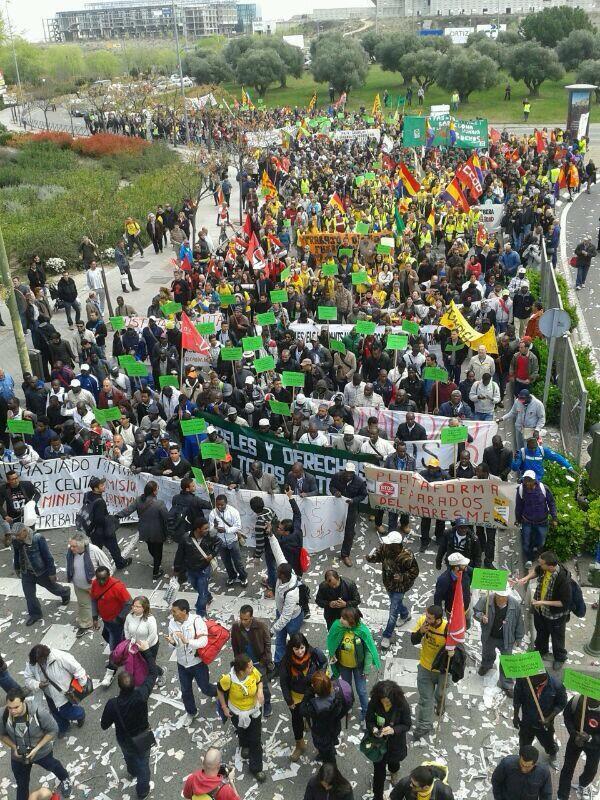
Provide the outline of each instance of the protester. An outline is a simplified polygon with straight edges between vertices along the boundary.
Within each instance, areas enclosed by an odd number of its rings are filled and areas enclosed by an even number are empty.
[[[569,701],[563,711],[564,720],[569,736],[566,746],[565,756],[559,779],[557,795],[558,800],[568,800],[575,769],[582,753],[585,753],[585,766],[578,778],[577,789],[583,795],[586,788],[590,786],[596,777],[600,758],[600,732],[599,728],[600,710],[600,700],[576,694]]]
[[[433,666],[437,656],[445,645],[447,625],[443,618],[443,608],[438,605],[430,605],[425,614],[419,618],[411,635],[411,641],[413,645],[421,645],[421,650],[417,672],[417,688],[419,696],[413,732],[414,739],[419,740],[433,731],[433,711],[435,702],[436,710],[440,709],[442,685],[440,671]]]
[[[533,740],[537,738],[548,756],[550,764],[556,769],[556,759],[558,751],[558,745],[555,738],[554,719],[565,707],[567,703],[567,697],[565,688],[559,681],[545,671],[541,674],[532,675],[529,679],[519,678],[515,681],[513,703],[514,707],[513,726],[519,730],[519,741],[520,747],[532,744]]]
[[[355,582],[342,576],[334,569],[328,569],[325,573],[323,582],[319,586],[315,599],[316,605],[323,609],[324,616],[328,631],[335,620],[340,618],[343,609],[347,607],[359,608],[361,600],[360,595]]]
[[[544,547],[549,526],[556,527],[557,523],[557,512],[554,497],[550,489],[542,482],[538,481],[535,470],[527,470],[523,473],[521,485],[517,489],[515,512],[516,521],[521,525],[521,536],[524,555],[527,561],[533,561]]]
[[[69,587],[61,585],[57,580],[55,563],[46,539],[41,533],[36,533],[23,524],[13,525],[13,537],[12,544],[14,569],[20,580],[27,607],[28,616],[24,624],[29,627],[43,618],[42,607],[37,596],[37,586],[41,586],[53,595],[61,598],[61,605],[65,606],[69,604],[71,593]]]
[[[146,542],[149,553],[153,560],[153,572],[152,576],[154,580],[159,579],[164,573],[162,569],[163,545],[167,538],[169,531],[169,518],[165,504],[158,497],[158,484],[154,481],[148,481],[144,488],[143,494],[117,515],[118,519],[125,519],[134,513],[138,513],[139,525],[139,540]]]
[[[391,680],[383,680],[374,685],[371,692],[365,720],[367,734],[371,739],[375,747],[385,745],[385,751],[380,759],[374,762],[373,792],[374,800],[382,800],[387,767],[390,773],[390,781],[392,786],[398,785],[400,764],[407,756],[406,735],[411,726],[411,713],[409,704],[400,686]]]
[[[445,781],[447,774],[447,768],[434,764],[428,764],[414,768],[408,777],[401,778],[390,794],[390,800],[415,800],[420,797],[431,797],[435,795],[437,800],[453,800],[454,794],[451,788]]]
[[[353,800],[354,796],[351,785],[341,774],[334,763],[323,763],[319,769],[316,775],[310,778],[305,791],[303,800]]]
[[[272,659],[270,634],[268,624],[264,621],[254,617],[252,606],[246,604],[241,607],[239,613],[239,619],[232,624],[231,633],[231,641],[234,657],[244,654],[248,655],[261,675],[264,700],[262,715],[266,720],[271,714],[271,693],[269,685],[269,674],[273,669],[274,665]]]
[[[336,748],[338,744],[341,730],[341,721],[349,712],[353,701],[346,697],[339,683],[334,684],[325,671],[316,671],[310,681],[310,686],[301,702],[300,709],[300,714],[308,721],[314,745],[318,752],[320,760],[327,763],[336,764]]]
[[[222,800],[241,800],[228,776],[228,770],[222,762],[222,753],[217,747],[209,747],[204,755],[201,768],[187,776],[182,791],[183,797],[187,800],[206,794],[210,797],[218,798]]]
[[[482,655],[478,674],[484,676],[493,668],[496,657],[496,649],[502,655],[511,655],[514,647],[521,644],[525,631],[522,611],[520,605],[520,601],[507,591],[493,591],[493,597],[481,595],[474,608],[474,617],[481,625]],[[505,676],[503,668],[500,663],[498,684],[509,697],[513,696],[514,680]]]
[[[518,756],[510,755],[502,758],[492,773],[492,787],[494,800],[514,800],[525,796],[531,800],[551,800],[553,795],[551,775],[547,765],[538,764],[539,754],[537,749],[530,745],[521,745]]]
[[[92,581],[90,589],[90,597],[92,605],[92,613],[93,627],[96,631],[99,627],[99,619],[103,621],[102,637],[107,643],[111,653],[124,637],[123,631],[126,616],[131,606],[131,598],[128,591],[123,582],[111,576],[109,568],[105,566],[98,566],[95,571],[95,577]],[[109,659],[105,674],[101,684],[104,688],[108,688],[115,676],[116,668]]]

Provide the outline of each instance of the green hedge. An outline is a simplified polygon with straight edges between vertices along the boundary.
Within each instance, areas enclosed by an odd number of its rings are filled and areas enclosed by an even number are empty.
[[[12,268],[23,270],[36,252],[43,260],[59,256],[71,267],[79,265],[78,246],[83,235],[91,235],[101,249],[114,246],[123,229],[126,216],[137,218],[144,232],[146,215],[160,204],[170,202],[176,205],[182,200],[183,189],[180,181],[168,167],[178,159],[177,154],[161,145],[153,146],[140,156],[120,155],[97,159],[86,158],[48,142],[31,142],[21,147],[16,156],[0,153],[0,211],[5,242]]]
[[[558,526],[550,529],[547,540],[548,548],[553,550],[564,560],[586,552],[593,552],[600,537],[600,497],[588,490],[585,471],[578,468],[572,473],[555,462],[545,462],[544,482],[553,493],[557,507]]]

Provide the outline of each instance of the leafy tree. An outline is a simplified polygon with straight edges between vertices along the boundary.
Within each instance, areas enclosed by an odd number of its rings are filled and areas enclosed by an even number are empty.
[[[600,60],[586,60],[580,64],[576,74],[576,81],[579,83],[584,83],[593,84],[600,87],[600,64]],[[600,88],[597,88],[595,92],[597,102],[600,103]]]
[[[291,75],[298,78],[302,76],[304,61],[303,51],[288,44],[282,38],[269,36],[256,36],[248,35],[230,40],[223,52],[223,57],[226,63],[230,65],[235,72],[239,62],[249,51],[256,50],[263,51],[267,49],[275,51],[285,66],[280,78],[281,86],[285,88],[287,77]]]
[[[438,66],[437,81],[440,86],[448,91],[458,91],[460,99],[463,104],[468,103],[469,96],[473,91],[486,89],[498,83],[498,69],[494,61],[486,56],[480,56],[475,65],[471,53],[466,49],[455,48],[441,58]]]
[[[275,50],[271,48],[257,49],[251,48],[238,61],[236,72],[237,81],[241,84],[255,88],[260,97],[264,97],[270,85],[274,83],[281,83],[287,67]]]
[[[368,56],[366,52],[357,40],[343,37],[337,34],[331,34],[320,37],[317,41],[311,65],[311,70],[316,83],[330,83],[338,93],[346,92],[364,85],[369,70]]]
[[[582,8],[564,5],[545,9],[539,12],[529,14],[520,21],[519,32],[525,39],[538,41],[542,45],[546,47],[556,47],[559,41],[566,38],[574,30],[595,30],[587,14]]]
[[[497,36],[496,41],[499,45],[504,46],[511,46],[522,43],[523,38],[517,31],[511,30],[505,31],[500,31]]]
[[[375,58],[376,49],[383,39],[382,35],[376,32],[374,28],[371,28],[360,37],[360,43],[368,54],[371,60]]]
[[[15,38],[14,45],[19,67],[20,78],[23,83],[35,85],[40,83],[45,71],[44,56],[43,49],[20,38]],[[8,84],[16,84],[17,80],[12,47],[9,42],[0,46],[0,67]]]
[[[84,68],[86,76],[92,80],[111,79],[120,74],[121,68],[121,64],[119,59],[115,54],[108,51],[96,50],[85,54],[84,62],[85,60]]]
[[[400,64],[401,60],[405,55],[419,50],[422,46],[422,41],[415,34],[405,34],[403,35],[391,35],[384,38],[376,48],[375,52],[377,60],[385,71],[400,72]]]
[[[475,49],[480,53],[489,57],[497,63],[502,64],[502,54],[503,46],[495,40],[490,38],[483,31],[471,33],[467,40],[467,47]]]
[[[246,35],[229,40],[223,51],[223,56],[225,60],[235,72],[239,60],[245,55],[245,53],[254,47],[260,38],[260,45],[262,49],[268,37],[256,37],[250,35]]]
[[[560,41],[556,49],[557,54],[560,61],[567,70],[575,69],[582,62],[588,60],[593,60],[600,57],[600,39],[590,31],[581,29],[571,31],[567,38]]]
[[[421,86],[426,88],[435,83],[437,76],[437,72],[440,61],[443,55],[429,47],[404,55],[400,62],[400,70],[404,78],[405,83],[412,82],[413,78]]]
[[[183,67],[185,74],[195,78],[199,84],[219,84],[233,80],[233,72],[229,66],[221,55],[204,51],[201,57],[199,51],[185,55],[183,62]]]
[[[452,39],[448,36],[432,36],[430,37],[418,37],[417,41],[418,43],[417,47],[420,49],[423,48],[430,48],[442,53],[447,53],[453,46]]]
[[[539,96],[539,89],[544,80],[558,80],[563,76],[564,72],[555,51],[533,42],[528,42],[508,49],[506,55],[506,67],[511,77],[515,80],[523,80],[533,98]]]

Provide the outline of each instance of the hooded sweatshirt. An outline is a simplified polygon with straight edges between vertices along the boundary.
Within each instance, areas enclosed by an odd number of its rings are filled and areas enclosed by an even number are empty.
[[[189,800],[196,796],[213,792],[214,800],[239,800],[239,796],[230,784],[226,782],[226,779],[220,775],[207,775],[202,770],[198,770],[187,777],[184,783],[183,790],[183,797]]]

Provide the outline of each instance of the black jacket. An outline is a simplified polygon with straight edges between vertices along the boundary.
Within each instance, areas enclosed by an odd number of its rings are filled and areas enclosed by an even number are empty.
[[[585,751],[600,750],[600,707],[591,708],[588,701],[586,705],[585,721],[583,730],[584,734],[589,734],[591,738],[587,742],[584,747]],[[574,736],[580,732],[583,699],[582,695],[575,695],[568,703],[563,712],[565,725],[570,735]]]
[[[190,473],[191,469],[190,463],[181,456],[177,465],[174,465],[169,457],[165,458],[166,459],[161,460],[158,466],[153,469],[153,474],[162,475],[164,474],[165,470],[170,470],[171,474],[166,477],[168,477],[181,479]]]
[[[416,421],[411,431],[409,431],[407,423],[404,422],[399,424],[396,433],[396,438],[406,442],[417,441],[425,441],[428,437],[425,428]]]
[[[400,780],[390,795],[390,800],[417,800],[417,796],[411,786],[411,780],[409,775]],[[453,800],[454,796],[451,787],[441,781],[435,779],[431,795],[430,800]]]
[[[515,682],[513,703],[515,717],[521,712],[521,724],[529,727],[542,728],[540,716],[530,690],[527,680],[519,677]],[[551,713],[555,716],[563,710],[567,704],[567,695],[563,684],[548,674],[547,682],[542,691],[537,695],[540,708],[546,719]]]
[[[449,568],[439,576],[435,584],[434,599],[434,604],[444,607],[448,614],[450,613],[454,595],[454,588],[455,582],[452,576],[452,570]],[[464,608],[468,609],[470,605],[471,595],[470,585],[471,583],[469,572],[465,571],[462,576],[462,585]]]
[[[72,303],[77,299],[77,289],[74,280],[69,277],[68,279],[61,277],[57,285],[58,296],[61,301]]]
[[[22,496],[26,502],[33,499],[37,503],[42,496],[32,482],[24,480],[20,480],[17,488],[13,490],[5,482],[0,488],[0,507],[4,506],[6,512],[6,516],[10,516],[15,522],[22,520],[23,515]],[[18,507],[15,507],[15,502],[19,503]]]
[[[353,475],[349,481],[345,481],[345,472],[338,472],[331,478],[329,490],[333,496],[338,490],[343,497],[352,500],[352,505],[349,509],[357,510],[359,504],[365,501],[368,495],[366,481],[358,475]]]
[[[361,600],[359,592],[355,583],[349,579],[341,577],[338,588],[332,588],[324,580],[319,586],[315,600],[318,607],[324,608],[324,616],[328,630],[335,620],[340,618],[343,608],[330,608],[329,603],[334,600],[341,599],[345,601],[348,607],[358,608]]]
[[[551,800],[553,795],[551,778],[548,765],[537,763],[532,771],[526,774],[522,772],[519,766],[519,755],[509,755],[500,760],[492,775],[492,787],[494,800]]]
[[[436,568],[441,570],[443,559],[448,565],[448,556],[453,553],[458,552],[462,553],[465,557],[470,559],[469,568],[481,567],[481,546],[477,537],[471,532],[459,543],[455,528],[446,531],[439,545],[436,560]]]
[[[305,791],[303,800],[354,800],[353,790],[349,784],[343,787],[338,791],[328,790],[324,789],[317,774],[310,778]]]
[[[208,556],[216,556],[219,550],[219,538],[211,534],[207,534],[200,539],[193,539],[192,534],[190,532],[179,542],[174,560],[174,571],[180,580],[184,579],[188,571],[199,571],[205,569],[211,562],[203,557],[198,548],[199,548]],[[197,542],[198,546],[194,543]]]
[[[370,699],[366,713],[366,730],[372,735],[374,728],[389,726],[394,729],[394,734],[384,738],[387,742],[387,763],[399,763],[407,757],[406,733],[411,728],[411,711],[408,703],[405,699],[399,706],[393,706],[386,712],[379,702],[375,703]],[[382,717],[384,721],[383,725],[378,725],[376,717]]]
[[[199,497],[192,493],[186,491],[174,496],[172,500],[170,512],[176,510],[187,519],[188,527],[190,531],[192,523],[198,519],[205,516],[204,511],[209,511],[213,508],[210,502]]]
[[[327,658],[323,651],[318,648],[310,647],[310,657],[306,673],[292,674],[291,664],[286,651],[280,663],[279,676],[282,693],[286,704],[291,705],[293,701],[291,693],[292,691],[300,695],[306,694],[309,690],[312,677],[318,670],[324,670],[327,666]]]
[[[148,713],[148,699],[154,686],[158,673],[155,663],[151,664],[148,675],[142,685],[130,691],[121,691],[117,697],[109,699],[104,708],[100,722],[102,730],[106,730],[114,724],[117,739],[124,742],[149,728]]]
[[[491,475],[499,477],[503,480],[507,480],[508,475],[510,471],[513,457],[512,451],[505,447],[498,451],[492,446],[485,448],[483,453],[482,462],[487,465]]]

